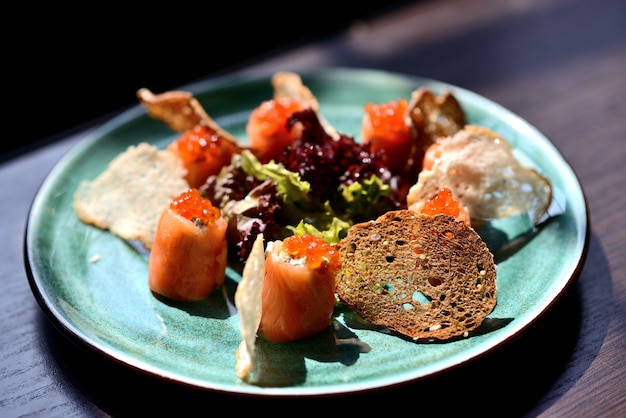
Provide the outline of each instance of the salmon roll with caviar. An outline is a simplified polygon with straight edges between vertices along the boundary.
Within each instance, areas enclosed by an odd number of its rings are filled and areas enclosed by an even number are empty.
[[[197,188],[204,184],[207,178],[212,175],[217,174],[222,168],[230,163],[232,156],[240,151],[238,147],[235,143],[224,137],[216,130],[204,124],[199,123],[194,127],[185,131],[167,147],[167,150],[175,154],[182,162],[187,171],[185,178],[191,188]]]
[[[382,152],[387,165],[393,174],[401,174],[405,168],[410,157],[414,141],[412,132],[405,120],[408,104],[407,100],[402,98],[384,103],[369,103],[364,106],[364,113],[361,126],[361,138],[363,142],[372,144],[372,152]]]
[[[216,288],[224,284],[227,261],[227,243],[226,238],[227,222],[222,218],[218,209],[212,205],[210,201],[202,197],[197,189],[193,188],[177,196],[159,218],[149,260],[149,286],[152,291],[173,300],[186,301],[193,301],[205,298]]]
[[[258,334],[270,342],[282,343],[310,337],[320,332],[329,326],[335,302],[335,273],[340,269],[340,257],[334,246],[325,242],[322,238],[307,234],[298,237],[294,235],[285,239],[269,242],[266,251],[262,292],[262,311]]]
[[[252,111],[246,126],[246,132],[250,141],[251,147],[256,156],[262,163],[266,163],[282,154],[284,148],[290,145],[300,137],[302,126],[298,124],[291,126],[288,122],[290,116],[297,112],[307,108],[307,104],[300,101],[286,97],[283,97],[264,101]]]

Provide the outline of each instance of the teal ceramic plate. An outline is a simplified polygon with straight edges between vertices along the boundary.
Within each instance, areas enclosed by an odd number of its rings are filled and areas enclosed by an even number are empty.
[[[509,219],[480,231],[498,259],[498,303],[481,329],[467,338],[445,343],[416,343],[363,327],[354,322],[349,311],[338,311],[333,328],[310,340],[281,345],[260,347],[267,366],[264,387],[246,384],[235,376],[235,352],[241,340],[233,295],[240,277],[230,271],[225,288],[198,303],[168,303],[154,297],[147,286],[147,257],[126,242],[105,231],[80,223],[73,209],[73,194],[81,180],[95,178],[119,152],[143,140],[163,147],[176,137],[165,125],[148,117],[139,104],[100,127],[62,158],[43,183],[31,206],[25,238],[25,257],[31,288],[42,309],[64,333],[100,354],[157,377],[208,390],[263,396],[303,396],[359,392],[421,379],[461,365],[488,352],[519,335],[555,302],[581,270],[588,243],[588,214],[583,192],[574,172],[547,138],[524,120],[490,100],[466,90],[432,80],[372,70],[334,69],[300,74],[317,97],[324,117],[342,132],[358,137],[364,103],[408,97],[416,87],[427,86],[437,93],[449,88],[463,105],[470,123],[486,126],[504,135],[513,144],[519,157],[549,177],[556,189],[555,215],[533,233],[528,233],[528,221],[521,218]],[[220,125],[241,138],[245,138],[245,123],[252,109],[272,95],[269,75],[254,78],[229,76],[187,86]]]

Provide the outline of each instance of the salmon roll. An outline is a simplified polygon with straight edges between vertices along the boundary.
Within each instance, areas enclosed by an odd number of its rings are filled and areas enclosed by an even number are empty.
[[[283,241],[277,240],[269,243],[266,252],[262,293],[262,314],[258,334],[270,342],[283,343],[313,336],[329,326],[335,303],[335,273],[340,267],[340,258],[335,246],[327,243],[322,238],[307,234],[300,236],[290,236]]]
[[[152,291],[167,298],[180,301],[194,301],[206,298],[215,288],[223,285],[227,263],[227,244],[226,237],[227,223],[222,217],[219,210],[211,204],[209,200],[202,197],[197,189],[191,188],[174,199],[161,215],[158,222],[149,259],[149,286]]]
[[[414,137],[409,125],[405,121],[405,115],[407,111],[408,103],[406,99],[401,98],[384,103],[367,103],[364,107],[364,113],[361,125],[361,138],[364,143],[371,143],[373,153],[382,152],[386,164],[393,174],[402,174],[411,156],[414,141]]]
[[[167,147],[167,150],[177,156],[182,162],[187,171],[185,178],[191,188],[198,188],[204,184],[209,176],[218,174],[220,170],[231,162],[232,156],[240,152],[238,145],[229,138],[224,136],[220,132],[205,124],[199,123],[192,128],[185,131]]]
[[[306,103],[286,97],[282,97],[264,101],[252,111],[246,126],[246,132],[250,141],[251,147],[257,157],[262,163],[266,163],[276,158],[282,153],[283,149],[299,139],[303,127],[299,124],[289,127],[288,120],[291,115],[307,108]]]

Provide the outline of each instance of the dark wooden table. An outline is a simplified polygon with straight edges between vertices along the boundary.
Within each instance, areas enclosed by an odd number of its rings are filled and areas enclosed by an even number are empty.
[[[179,412],[212,414],[237,411],[250,405],[260,412],[302,413],[312,406],[318,414],[346,415],[371,408],[411,415],[450,413],[499,416],[626,417],[626,198],[626,3],[621,0],[529,0],[504,2],[497,0],[440,0],[418,2],[369,21],[356,23],[352,29],[231,70],[246,73],[341,66],[382,69],[438,79],[480,93],[519,114],[549,137],[578,175],[588,200],[591,228],[587,258],[581,273],[561,299],[517,340],[455,370],[414,383],[362,395],[350,395],[329,399],[257,399],[214,393],[160,381],[77,347],[51,325],[29,289],[22,253],[24,228],[29,205],[50,168],[100,120],[25,154],[0,163],[1,248],[0,413],[2,417],[33,416],[59,417],[148,415]]]

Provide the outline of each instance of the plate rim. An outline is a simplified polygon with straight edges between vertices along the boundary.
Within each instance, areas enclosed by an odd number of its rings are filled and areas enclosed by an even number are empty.
[[[405,380],[393,380],[383,385],[354,383],[343,389],[335,385],[324,387],[292,387],[260,388],[253,385],[237,386],[238,391],[227,385],[211,385],[194,378],[180,378],[171,373],[166,373],[141,361],[136,362],[121,353],[117,355],[95,344],[76,327],[66,321],[58,311],[56,305],[45,292],[43,284],[45,280],[31,263],[32,255],[33,225],[43,203],[43,198],[55,177],[82,152],[93,145],[114,128],[146,114],[144,108],[138,103],[116,115],[95,128],[70,148],[57,162],[48,173],[37,190],[28,211],[23,243],[24,263],[30,288],[38,304],[46,316],[59,331],[80,347],[144,374],[175,383],[216,392],[254,396],[271,396],[276,397],[311,396],[356,393],[401,385],[442,374],[482,357],[507,344],[522,334],[545,314],[571,286],[580,273],[587,258],[590,236],[589,206],[584,190],[577,174],[555,145],[538,129],[517,114],[484,96],[461,87],[446,82],[404,73],[366,68],[334,67],[296,71],[303,79],[328,77],[347,76],[357,72],[362,77],[368,75],[384,76],[415,84],[421,83],[448,88],[472,97],[508,116],[517,124],[533,131],[534,135],[543,140],[560,159],[559,163],[571,174],[580,194],[583,206],[582,215],[585,219],[577,219],[577,225],[584,229],[575,231],[583,238],[577,240],[580,250],[575,266],[560,289],[542,309],[530,320],[522,324],[511,334],[492,345],[445,368],[424,373]],[[195,94],[209,92],[217,88],[226,88],[246,82],[258,82],[269,79],[276,70],[255,75],[230,74],[202,80],[176,89],[189,91]]]

